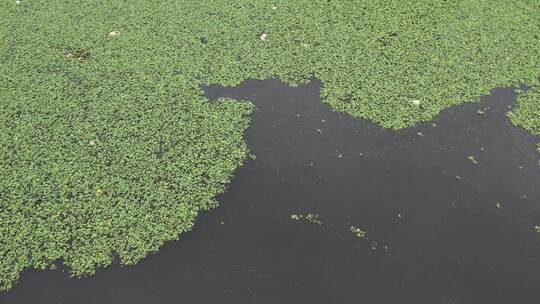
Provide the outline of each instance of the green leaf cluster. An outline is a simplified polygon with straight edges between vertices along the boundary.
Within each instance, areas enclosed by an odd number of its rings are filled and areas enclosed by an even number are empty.
[[[527,130],[536,135],[540,135],[540,83],[534,85],[528,90],[524,92],[519,94],[517,98],[517,108],[509,112],[508,115],[511,120],[514,124],[519,125],[523,127]],[[538,145],[538,150],[540,153],[540,142]]]

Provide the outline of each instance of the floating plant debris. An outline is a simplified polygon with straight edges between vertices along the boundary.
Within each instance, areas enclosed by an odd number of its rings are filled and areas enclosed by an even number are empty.
[[[350,226],[350,230],[357,238],[361,239],[365,239],[367,237],[367,233],[361,229],[355,226]]]
[[[319,214],[311,213],[309,213],[305,215],[301,214],[291,214],[291,216],[290,216],[292,220],[297,221],[303,220],[309,223],[315,224],[319,226],[322,226],[323,224],[320,218]]]

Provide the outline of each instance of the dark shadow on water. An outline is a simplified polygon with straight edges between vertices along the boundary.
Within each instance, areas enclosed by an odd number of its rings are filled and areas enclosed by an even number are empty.
[[[398,132],[334,111],[319,99],[320,82],[315,81],[297,88],[291,88],[275,80],[246,82],[235,88],[206,87],[205,91],[211,100],[223,96],[252,101],[257,106],[246,140],[256,158],[237,171],[228,192],[220,196],[221,207],[201,215],[194,230],[134,267],[110,267],[87,279],[71,279],[61,271],[27,271],[13,290],[0,296],[1,303],[302,303],[400,303],[423,304],[538,303],[540,296],[540,235],[532,228],[540,222],[540,170],[536,145],[539,139],[510,124],[505,115],[516,99],[512,89],[497,89],[478,103],[461,105],[445,111],[434,120]],[[319,213],[323,226],[291,220],[290,214]],[[352,224],[368,232],[368,240],[356,239],[349,229]],[[473,155],[476,165],[467,157]]]

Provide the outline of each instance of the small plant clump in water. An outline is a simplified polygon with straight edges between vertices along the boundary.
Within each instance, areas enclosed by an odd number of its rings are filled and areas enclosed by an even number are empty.
[[[361,239],[365,239],[367,237],[367,233],[361,229],[357,227],[353,226],[350,226],[350,230],[357,238]]]
[[[291,219],[297,221],[304,220],[307,222],[318,225],[318,226],[322,226],[323,224],[320,218],[319,214],[309,213],[305,215],[299,214],[291,214]]]
[[[301,219],[302,218],[304,217],[301,215],[292,214],[291,217],[292,220],[296,220],[297,221]]]
[[[508,113],[509,118],[514,124],[523,126],[527,130],[536,135],[540,135],[540,83],[533,86],[527,91],[519,94],[517,100],[517,108]],[[538,145],[538,151],[540,154],[540,142]]]
[[[472,162],[473,164],[477,165],[478,163],[474,156],[471,155],[467,157],[468,161]]]
[[[315,224],[319,226],[321,226],[323,224],[322,221],[319,220],[319,214],[308,213],[306,217],[305,217],[308,222]]]

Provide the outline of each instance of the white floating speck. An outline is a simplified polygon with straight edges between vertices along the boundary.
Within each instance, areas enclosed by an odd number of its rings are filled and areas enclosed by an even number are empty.
[[[271,10],[277,10],[277,8],[279,7],[275,6],[270,7],[273,9]]]
[[[417,99],[412,100],[410,102],[414,105],[419,106],[421,103],[421,101]]]
[[[117,31],[113,31],[109,33],[109,36],[113,37],[121,35],[119,34],[121,33]]]
[[[20,1],[16,0],[18,1],[15,1],[16,4],[20,4]]]
[[[88,143],[92,146],[93,146],[97,143],[93,140],[92,140]]]
[[[267,39],[268,35],[266,33],[262,33],[260,37],[260,40],[265,41]]]

